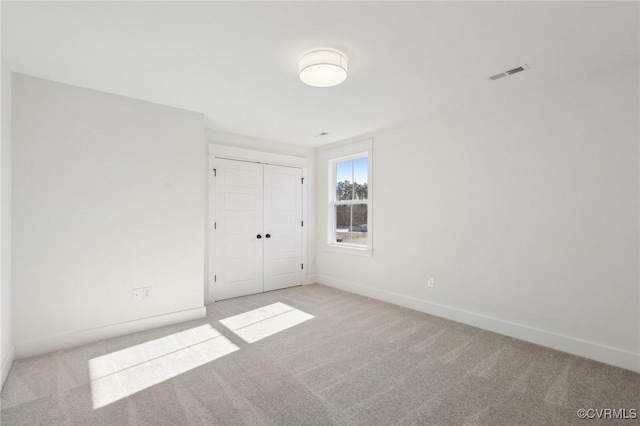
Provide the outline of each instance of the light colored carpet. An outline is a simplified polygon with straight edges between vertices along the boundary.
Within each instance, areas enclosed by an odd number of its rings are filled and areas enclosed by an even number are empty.
[[[2,393],[1,425],[134,425],[225,424],[274,425],[358,425],[539,424],[543,425],[598,424],[600,420],[580,420],[576,415],[578,408],[640,410],[640,375],[630,372],[411,310],[319,285],[310,285],[224,301],[209,306],[207,319],[153,330],[15,362]],[[265,310],[246,314],[252,317],[236,319],[219,321],[275,303],[278,310],[284,305],[297,309],[265,320]],[[198,345],[199,332],[216,337]],[[142,389],[123,398],[117,389]],[[291,327],[264,337],[287,326],[289,320]],[[637,423],[627,419],[624,424]]]

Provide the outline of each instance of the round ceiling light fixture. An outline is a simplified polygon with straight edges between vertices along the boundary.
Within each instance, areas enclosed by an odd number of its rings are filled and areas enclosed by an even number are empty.
[[[299,77],[301,81],[308,85],[316,87],[329,87],[337,85],[343,82],[347,76],[347,58],[342,52],[332,49],[323,48],[309,51],[302,55],[299,61]]]

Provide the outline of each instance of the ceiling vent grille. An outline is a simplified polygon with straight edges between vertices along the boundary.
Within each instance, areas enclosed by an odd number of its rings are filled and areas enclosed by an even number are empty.
[[[525,70],[524,69],[521,65],[520,67],[518,67],[508,71],[506,71],[506,74],[511,75]]]
[[[490,80],[496,80],[507,76],[507,74],[505,73],[501,73],[493,76],[489,77]]]
[[[488,78],[491,80],[497,80],[504,77],[510,76],[517,73],[530,69],[529,65],[524,64],[523,65],[506,71],[499,73]]]

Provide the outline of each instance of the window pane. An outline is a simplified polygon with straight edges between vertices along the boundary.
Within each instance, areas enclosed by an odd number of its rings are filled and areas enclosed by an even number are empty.
[[[355,199],[362,200],[368,199],[368,157],[353,160],[353,172],[354,176],[353,179],[354,185]]]
[[[351,244],[367,246],[368,240],[367,204],[356,204],[352,206]]]
[[[353,160],[341,162],[336,163],[336,200],[340,201],[353,199]]]
[[[339,205],[335,207],[336,221],[336,242],[339,243],[348,242],[350,234],[351,218],[351,210],[350,206],[346,205]]]
[[[355,245],[367,246],[368,240],[367,204],[356,204],[354,205],[339,205],[335,207],[336,221],[336,242],[341,243]]]

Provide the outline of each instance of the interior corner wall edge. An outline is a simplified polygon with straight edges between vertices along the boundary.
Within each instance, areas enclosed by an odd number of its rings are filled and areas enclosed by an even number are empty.
[[[11,72],[4,57],[2,58],[1,106],[2,126],[0,159],[1,163],[0,168],[1,172],[0,181],[0,200],[1,206],[0,219],[0,257],[1,261],[0,268],[0,331],[1,335],[0,344],[0,390],[3,385],[13,362],[14,354],[12,331],[12,276],[11,267],[12,259],[11,252],[12,240],[11,191],[12,187],[11,178],[12,144],[11,137],[12,107]]]
[[[41,341],[103,327],[109,327],[203,308],[205,182],[203,178],[203,118],[202,114],[13,73],[13,305],[21,307],[13,313],[14,344],[19,358],[28,342]],[[133,302],[132,289],[151,286],[150,298]]]
[[[0,382],[0,391],[5,383],[11,369],[13,363],[15,359],[15,354],[13,345],[8,349],[8,352],[3,355],[0,369],[1,367],[0,375],[1,373]]]
[[[490,323],[519,338],[633,370],[640,370],[640,347],[639,132],[639,72],[637,64],[618,72],[614,80],[606,73],[565,80],[562,84],[519,97],[514,85],[512,97],[501,96],[483,105],[471,106],[430,119],[375,132],[373,155],[373,258],[342,255],[327,250],[327,166],[318,162],[318,281],[400,304],[410,300],[418,309],[430,312],[466,312],[467,323],[485,328]],[[427,286],[428,277],[435,277],[435,289]]]

